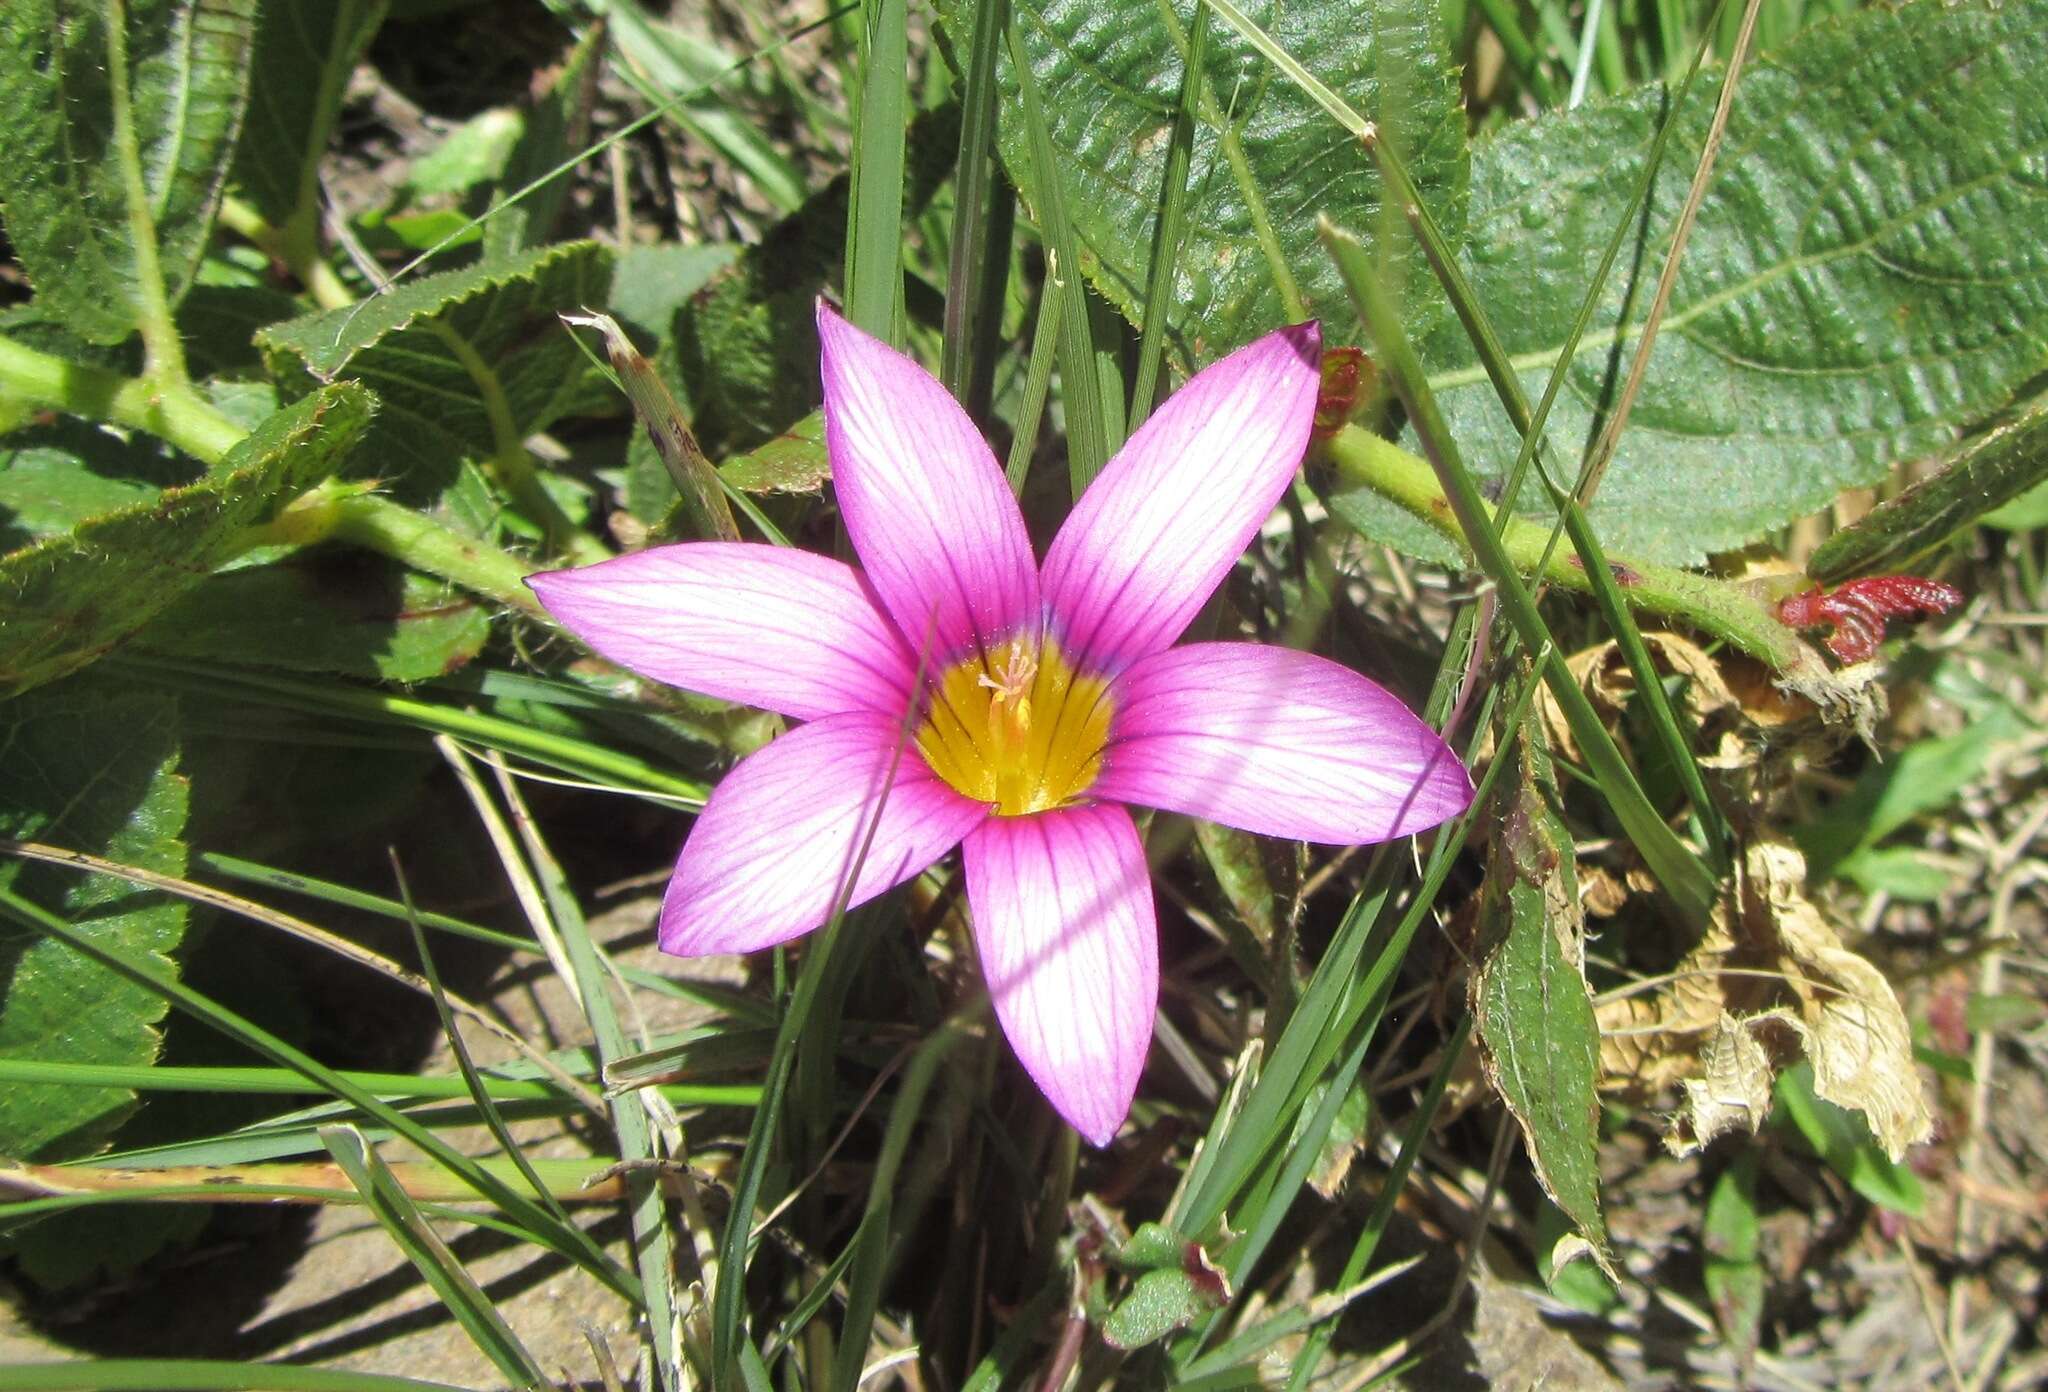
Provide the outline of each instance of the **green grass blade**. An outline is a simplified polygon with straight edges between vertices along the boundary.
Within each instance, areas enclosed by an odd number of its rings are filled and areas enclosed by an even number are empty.
[[[845,252],[846,305],[849,321],[885,342],[894,342],[897,308],[902,296],[903,201],[908,90],[907,12],[905,0],[864,0],[859,83],[855,105],[855,139],[852,154],[852,187]]]
[[[0,1392],[470,1392],[456,1385],[397,1376],[259,1362],[153,1359],[84,1360],[0,1366]]]
[[[630,1165],[623,1177],[641,1295],[660,1387],[673,1392],[685,1385],[680,1366],[680,1330],[673,1299],[674,1250],[662,1189],[646,1163],[660,1159],[646,1103],[638,1093],[607,1098],[621,1161]],[[592,1032],[601,1066],[630,1053],[610,995],[611,982],[573,892],[507,771],[494,764],[500,791],[512,812],[532,875],[538,881],[555,934],[559,937],[572,977],[569,984]]]
[[[1488,25],[1500,41],[1507,65],[1514,73],[1521,86],[1531,93],[1543,108],[1555,107],[1560,100],[1556,85],[1535,45],[1524,30],[1515,0],[1477,0]]]
[[[788,1000],[763,1087],[762,1102],[756,1110],[734,1186],[732,1207],[721,1239],[718,1276],[713,1295],[713,1386],[725,1386],[734,1357],[744,1340],[742,1332],[745,1275],[751,1250],[752,1217],[758,1206],[793,1066],[798,1038],[808,1020],[813,1002],[840,934],[842,914],[835,914],[834,920],[812,937]]]
[[[323,1127],[322,1138],[336,1163],[354,1184],[367,1207],[482,1353],[514,1384],[534,1390],[547,1382],[532,1356],[400,1186],[374,1149],[350,1127]]]
[[[952,224],[943,338],[939,378],[951,393],[971,410],[977,345],[987,336],[999,335],[1001,324],[987,322],[984,286],[1008,265],[1008,245],[994,246],[988,235],[997,219],[991,215],[998,177],[995,162],[998,73],[1003,34],[1008,14],[1008,0],[984,0],[976,6],[965,62],[960,143],[954,182],[955,208]]]
[[[1021,495],[1038,442],[1052,373],[1059,346],[1061,322],[1079,288],[1048,275],[1041,292],[1023,394],[1005,472],[1012,493]]]
[[[1258,1074],[1234,1109],[1220,1107],[1214,1126],[1182,1180],[1180,1192],[1165,1221],[1183,1232],[1204,1232],[1240,1192],[1287,1115],[1285,1098],[1298,1095],[1319,1045],[1331,1043],[1327,1027],[1356,973],[1367,935],[1390,894],[1393,860],[1384,847],[1374,853],[1362,884]],[[1457,611],[1424,713],[1425,720],[1439,726],[1451,709],[1464,648],[1470,638],[1474,617],[1469,604]],[[1468,817],[1438,833],[1439,857],[1444,845],[1460,846]],[[1425,877],[1424,894],[1432,892]]]
[[[760,1105],[756,1109],[733,1189],[731,1212],[719,1241],[718,1271],[712,1299],[713,1384],[721,1389],[728,1384],[736,1354],[742,1360],[741,1371],[752,1382],[746,1359],[759,1363],[759,1351],[743,1334],[745,1282],[752,1245],[753,1218],[760,1199],[803,1036],[823,984],[830,978],[848,915],[847,905],[873,842],[911,732],[907,725],[901,732],[889,766],[857,837],[856,848],[833,895],[830,915],[811,940],[778,1030]],[[782,952],[776,954],[778,986],[781,978]],[[922,682],[925,668],[921,657],[915,679]]]
[[[1361,1281],[1391,1217],[1410,1170],[1433,1126],[1447,1087],[1464,1049],[1471,1023],[1469,1015],[1461,1014],[1443,1045],[1440,1060],[1365,1223],[1334,1287],[1341,1290]],[[1313,1331],[1296,1358],[1288,1386],[1290,1392],[1297,1392],[1307,1384],[1335,1332],[1334,1320]]]
[[[1251,1195],[1232,1215],[1231,1226],[1243,1234],[1228,1250],[1227,1260],[1233,1276],[1247,1272],[1257,1263],[1302,1186],[1347,1090],[1371,1043],[1413,939],[1430,912],[1479,815],[1470,810],[1438,833],[1424,868],[1421,884],[1392,930],[1379,938],[1369,966],[1346,983],[1352,988],[1334,1013],[1334,1020],[1311,1042],[1315,1060],[1294,1083],[1285,1103],[1298,1115],[1308,1108],[1311,1088],[1327,1080],[1329,1091],[1290,1151],[1274,1154],[1265,1179],[1252,1180],[1245,1186]],[[1481,779],[1472,807],[1484,808],[1508,761],[1495,759]],[[1195,1339],[1185,1341],[1175,1353],[1185,1363],[1222,1321],[1213,1318]],[[1537,686],[1527,683],[1510,718],[1511,725],[1524,718]],[[1478,746],[1488,725],[1484,710],[1472,725],[1471,744]],[[1440,685],[1429,713],[1440,721],[1448,689]],[[1330,1070],[1340,1050],[1351,1051],[1334,1073]],[[1444,668],[1449,671],[1457,646],[1448,647]],[[1366,888],[1373,887],[1372,873],[1384,873],[1382,861],[1369,873]]]
[[[528,1231],[531,1237],[587,1269],[605,1284],[630,1300],[639,1300],[638,1284],[579,1229],[560,1225],[553,1217],[418,1122],[266,1030],[198,992],[115,949],[103,945],[68,922],[1,888],[0,911],[24,926],[58,940],[116,974],[166,999],[170,1004],[204,1024],[305,1077],[320,1090],[343,1099],[415,1144]]]
[[[1041,206],[1036,210],[1047,249],[1049,280],[1064,282],[1066,303],[1059,316],[1059,357],[1068,444],[1071,495],[1077,499],[1121,443],[1124,418],[1118,391],[1112,392],[1106,384],[1080,264],[1079,244],[1066,214],[1060,165],[1053,148],[1037,82],[1013,16],[1007,27],[1008,47],[1022,95],[1021,111],[1030,142],[1031,158],[1040,173]]]
[[[1704,927],[1716,894],[1716,878],[1689,847],[1679,840],[1654,809],[1556,647],[1527,587],[1501,547],[1491,516],[1444,425],[1415,354],[1361,245],[1326,223],[1323,235],[1386,368],[1435,466],[1446,495],[1480,565],[1497,587],[1503,611],[1528,650],[1539,655],[1542,671],[1612,811],[1658,881],[1690,923]]]
[[[1195,121],[1208,45],[1209,27],[1207,6],[1198,0],[1177,109],[1170,137],[1145,296],[1136,375],[1131,397],[1129,430],[1135,431],[1152,410],[1163,359],[1164,335],[1185,217]]]
[[[991,1392],[1008,1383],[1021,1371],[1025,1356],[1053,1314],[1068,1296],[1071,1276],[1063,1270],[1047,1282],[1015,1316],[1008,1327],[962,1385],[961,1392]]]
[[[218,852],[198,852],[197,863],[228,878],[298,894],[402,922],[406,920],[405,906],[394,900],[323,880],[301,872],[282,870]],[[695,983],[621,963],[616,968],[629,984],[675,998],[691,1001],[751,1025],[773,1025],[773,1013],[763,1002],[732,988]],[[543,949],[533,939],[503,932],[442,914],[422,910],[418,915],[421,925],[526,955],[542,955]]]
[[[891,1254],[905,1234],[893,1220],[895,1183],[927,1093],[950,1051],[967,1036],[958,1024],[948,1024],[920,1044],[907,1067],[870,1180],[867,1205],[848,1249],[855,1254],[848,1283],[847,1313],[841,1329],[828,1387],[835,1392],[857,1392]]]
[[[428,983],[443,1033],[457,1063],[461,1079],[503,1154],[515,1165],[543,1206],[565,1225],[570,1221],[509,1131],[492,1098],[487,1083],[475,1065],[443,991],[439,972],[414,906],[395,848],[391,849],[391,858],[422,972]]]
[[[639,758],[596,743],[533,728],[502,717],[336,681],[313,681],[271,674],[179,662],[169,659],[126,654],[107,660],[139,676],[204,695],[276,705],[295,710],[445,734],[631,792],[690,808],[700,808],[709,792],[706,785],[673,775]]]
[[[636,0],[606,0],[602,8],[611,29],[614,46],[625,60],[613,69],[655,106],[658,114],[678,125],[691,139],[709,146],[744,171],[767,199],[783,214],[796,213],[809,193],[801,172],[732,104],[716,90],[725,77],[756,57],[728,63],[725,55],[693,54],[655,26]]]

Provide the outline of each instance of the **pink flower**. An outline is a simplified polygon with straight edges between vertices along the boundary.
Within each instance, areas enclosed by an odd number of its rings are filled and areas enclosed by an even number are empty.
[[[1126,1116],[1148,1048],[1157,994],[1157,937],[1146,858],[1126,803],[1178,812],[1273,836],[1347,845],[1426,830],[1466,808],[1472,793],[1467,772],[1433,732],[1376,683],[1317,655],[1239,643],[1173,644],[1231,568],[1289,484],[1308,440],[1318,392],[1318,328],[1312,323],[1272,333],[1201,372],[1145,422],[1076,505],[1039,566],[1004,476],[966,415],[923,368],[819,307],[828,451],[839,505],[864,573],[825,557],[755,544],[681,543],[529,580],[547,610],[603,656],[671,685],[778,712],[803,724],[741,762],[714,792],[683,849],[662,908],[660,946],[680,956],[756,951],[820,927],[869,823],[876,827],[850,902],[871,900],[961,845],[975,939],[998,1019],[1022,1063],[1057,1111],[1093,1144],[1106,1145]]]

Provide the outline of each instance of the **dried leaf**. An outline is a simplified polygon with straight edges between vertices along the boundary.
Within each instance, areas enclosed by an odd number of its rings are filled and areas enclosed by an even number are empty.
[[[1722,1014],[1713,1033],[1699,1057],[1702,1076],[1684,1081],[1685,1105],[1667,1138],[1667,1144],[1680,1151],[1695,1149],[1719,1135],[1742,1128],[1754,1135],[1769,1113],[1775,1072],[1769,1054],[1750,1028],[1751,1022]]]
[[[1601,1003],[1603,1083],[1646,1097],[1681,1084],[1685,1100],[1666,1143],[1682,1154],[1738,1127],[1753,1132],[1768,1112],[1776,1074],[1801,1053],[1813,1063],[1816,1095],[1864,1115],[1876,1140],[1895,1160],[1933,1130],[1912,1058],[1911,1032],[1891,985],[1871,962],[1845,946],[1805,889],[1805,860],[1795,846],[1765,839],[1747,847],[1734,905],[1724,902],[1707,934],[1657,992]]]
[[[1845,1108],[1863,1112],[1875,1138],[1895,1162],[1902,1158],[1907,1147],[1930,1136],[1933,1126],[1913,1063],[1911,1031],[1889,982],[1868,960],[1846,948],[1804,893],[1805,860],[1796,849],[1783,843],[1763,843],[1752,849],[1751,866],[1752,889],[1764,895],[1793,969],[1791,983],[1799,1007],[1774,1013],[1798,1034],[1814,1069],[1815,1095]]]

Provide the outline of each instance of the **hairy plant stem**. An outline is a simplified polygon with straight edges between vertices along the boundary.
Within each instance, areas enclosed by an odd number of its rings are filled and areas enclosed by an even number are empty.
[[[248,433],[213,407],[181,378],[135,377],[66,361],[0,336],[0,398],[12,397],[30,405],[134,428],[160,438],[210,466],[218,463]]]
[[[242,537],[242,551],[263,545],[306,544],[332,538],[389,556],[414,569],[443,578],[477,594],[534,615],[545,617],[522,578],[532,569],[512,555],[366,490],[366,485],[329,481],[307,492],[266,525],[252,529]],[[0,398],[141,430],[212,466],[220,464],[249,433],[215,408],[188,384],[133,377],[60,359],[0,336]]]
[[[1613,557],[1609,568],[1632,608],[1678,619],[1768,664],[1781,675],[1804,678],[1826,673],[1824,664],[1796,633],[1777,619],[1764,599],[1739,584],[1673,567]],[[1367,488],[1389,499],[1463,548],[1468,546],[1463,532],[1430,464],[1357,425],[1346,425],[1320,449],[1346,486]],[[1548,554],[1549,527],[1510,515],[1499,537],[1506,554],[1519,572],[1582,593],[1590,593],[1589,579],[1575,555]]]
[[[282,226],[270,223],[251,205],[231,195],[223,199],[219,221],[285,267],[323,309],[343,308],[357,303],[355,297],[319,251],[316,216],[304,207]]]
[[[522,580],[534,569],[515,556],[366,489],[364,484],[329,480],[296,499],[270,523],[244,534],[244,550],[266,545],[305,545],[327,540],[341,541],[397,559],[414,569],[446,579],[474,593],[545,619],[545,612]]]
[[[140,302],[135,306],[149,377],[165,389],[187,387],[189,381],[182,341],[176,326],[159,259],[157,231],[134,124],[127,43],[126,9],[121,0],[106,0],[107,56],[113,146],[122,180],[135,261],[136,286]]]
[[[495,371],[463,336],[439,320],[427,319],[421,325],[441,341],[464,368],[479,391],[492,428],[495,450],[486,465],[513,502],[544,530],[549,546],[580,564],[591,564],[611,558],[612,553],[600,542],[574,525],[544,488],[515,423],[511,406]]]

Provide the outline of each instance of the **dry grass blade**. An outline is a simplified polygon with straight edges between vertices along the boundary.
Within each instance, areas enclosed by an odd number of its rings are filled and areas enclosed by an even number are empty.
[[[75,851],[36,843],[0,840],[0,853],[79,870],[113,876],[249,919],[297,938],[379,974],[430,999],[434,993],[426,979],[384,956],[341,936],[280,911],[216,888]],[[605,1107],[597,1092],[495,1018],[485,1008],[454,993],[443,992],[450,1008],[518,1051],[585,1108],[603,1116]]]

